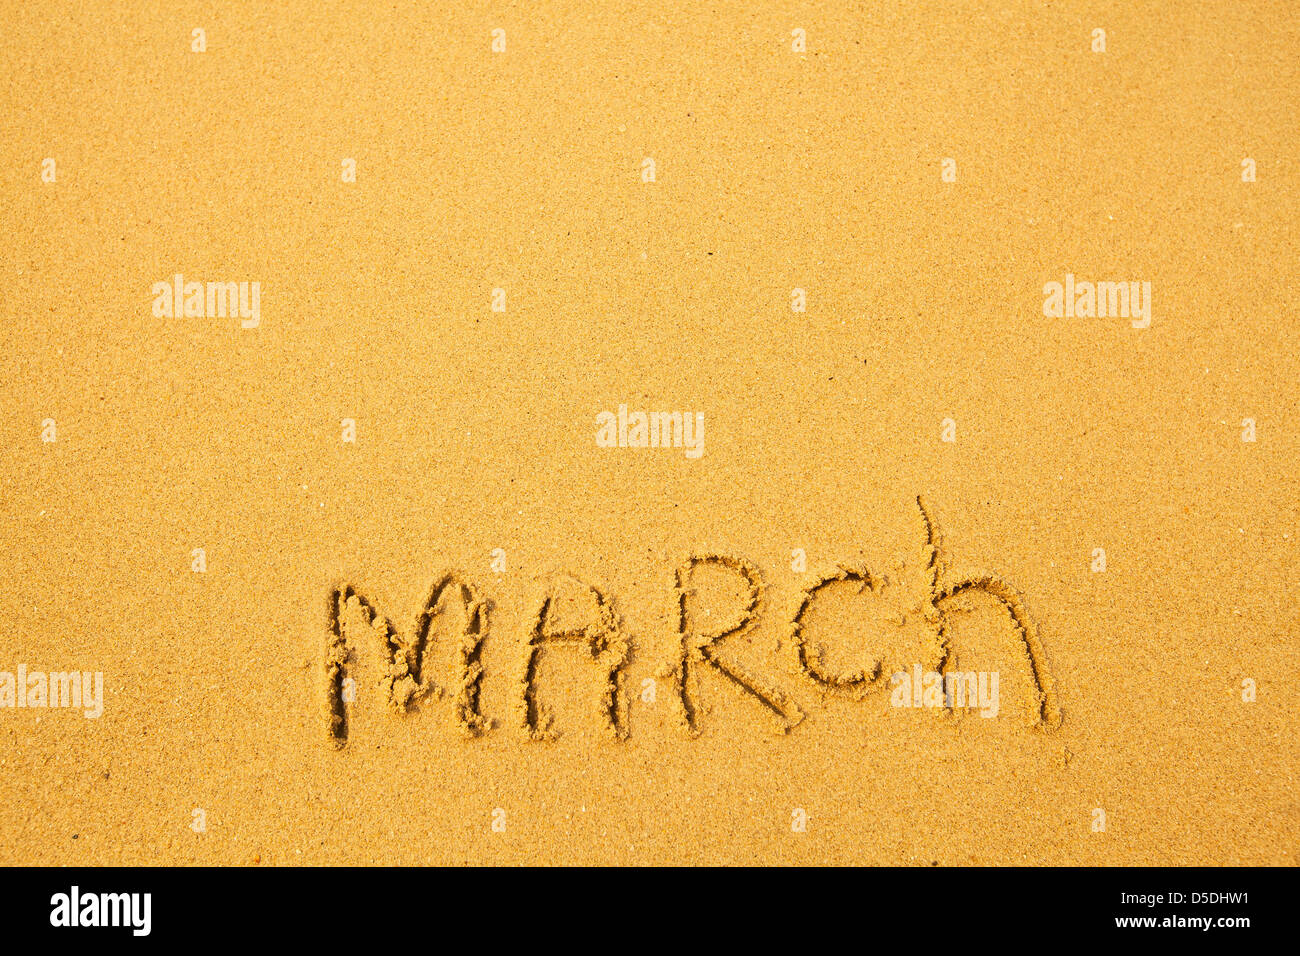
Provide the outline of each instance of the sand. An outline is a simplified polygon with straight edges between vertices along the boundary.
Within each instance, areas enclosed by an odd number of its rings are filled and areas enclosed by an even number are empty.
[[[364,5],[54,4],[7,4],[0,29],[3,371],[0,428],[0,672],[102,674],[102,709],[0,706],[0,862],[37,864],[644,863],[885,864],[1294,864],[1297,850],[1297,404],[1296,295],[1300,25],[1281,3],[460,4],[414,12]],[[897,693],[894,674],[998,674],[997,716]],[[640,447],[638,411],[703,415],[696,456],[661,418],[657,447]],[[1135,282],[1132,315],[1099,310],[1081,283]],[[1049,284],[1070,285],[1070,314],[1053,314]]]

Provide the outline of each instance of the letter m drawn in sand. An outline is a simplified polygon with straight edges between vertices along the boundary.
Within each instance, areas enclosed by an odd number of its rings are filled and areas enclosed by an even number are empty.
[[[337,747],[346,745],[358,711],[370,715],[379,702],[400,713],[409,712],[426,698],[452,696],[456,723],[466,735],[475,736],[486,726],[478,706],[482,675],[481,654],[489,605],[455,573],[447,573],[434,584],[408,635],[398,633],[350,583],[330,588],[327,601],[328,631],[326,654],[326,690],[329,736]],[[436,636],[449,631],[456,643],[449,687],[440,686],[433,678],[432,654]]]

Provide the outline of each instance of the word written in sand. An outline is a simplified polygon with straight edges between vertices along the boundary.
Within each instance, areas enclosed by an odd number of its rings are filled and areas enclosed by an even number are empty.
[[[938,531],[920,497],[916,553],[893,575],[878,575],[866,568],[841,566],[805,585],[785,625],[800,679],[825,697],[861,698],[887,689],[900,661],[875,659],[834,666],[810,631],[832,631],[819,621],[819,612],[845,592],[879,610],[878,622],[902,636],[916,666],[942,684],[945,674],[961,679],[950,638],[949,615],[974,599],[985,598],[1001,615],[1012,665],[1027,700],[1028,724],[1050,732],[1060,724],[1061,714],[1036,627],[1016,589],[995,574],[949,575],[938,544]],[[338,747],[347,744],[355,708],[378,699],[398,714],[407,714],[429,699],[448,700],[455,725],[469,738],[489,731],[495,723],[481,712],[482,661],[490,604],[473,584],[449,572],[436,581],[409,631],[399,633],[351,583],[332,586],[327,594],[326,699],[328,738]],[[675,572],[677,654],[664,674],[670,679],[681,725],[691,737],[702,732],[704,681],[729,688],[769,715],[779,732],[788,732],[805,718],[802,710],[785,689],[744,667],[726,645],[756,627],[765,585],[757,568],[743,559],[721,554],[690,555]],[[631,701],[623,680],[633,645],[608,597],[592,586],[567,576],[551,585],[522,634],[521,660],[512,691],[515,727],[530,740],[550,740],[559,736],[544,698],[543,665],[549,654],[574,652],[593,669],[591,712],[614,740],[627,739]],[[729,581],[733,604],[728,614],[700,609],[700,578],[712,575]],[[435,643],[440,657],[452,661],[435,676]],[[374,678],[364,688],[357,685],[367,672]],[[378,652],[378,666],[361,667]],[[943,705],[954,714],[951,699]]]

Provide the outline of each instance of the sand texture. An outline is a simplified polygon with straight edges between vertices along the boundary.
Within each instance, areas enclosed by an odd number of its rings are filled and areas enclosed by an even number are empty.
[[[1300,20],[1292,3],[942,3],[68,4],[37,0],[0,11],[0,330],[0,519],[0,864],[622,863],[905,864],[1295,864],[1297,848],[1298,543]],[[997,675],[997,712],[925,697],[930,674]],[[58,674],[102,675],[102,708],[54,705]]]

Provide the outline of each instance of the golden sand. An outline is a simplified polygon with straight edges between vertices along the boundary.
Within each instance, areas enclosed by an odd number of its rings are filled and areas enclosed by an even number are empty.
[[[3,376],[0,672],[14,674],[12,706],[0,707],[0,862],[50,864],[588,863],[1293,864],[1297,850],[1297,349],[1300,25],[1286,3],[461,4],[400,11],[371,4],[56,4],[41,0],[0,14]],[[999,676],[998,714],[924,705],[920,682],[941,671]],[[102,714],[31,704],[25,672],[103,674]],[[650,423],[659,410],[703,423],[695,456],[666,417]],[[1127,314],[1096,282],[1137,283]]]

